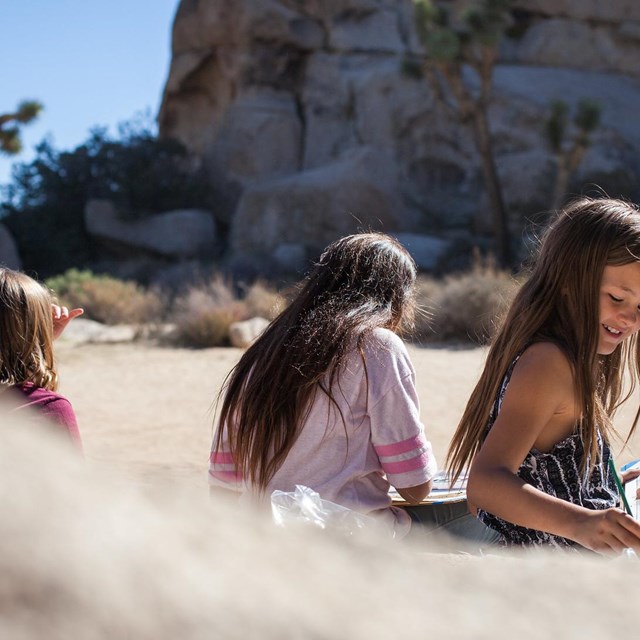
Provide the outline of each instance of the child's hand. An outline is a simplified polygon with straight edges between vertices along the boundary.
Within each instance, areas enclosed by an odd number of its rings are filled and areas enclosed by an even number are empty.
[[[628,482],[640,477],[640,468],[635,465],[633,467],[625,471],[621,472],[621,479],[624,486]],[[636,493],[636,500],[640,498],[640,486],[635,485],[637,486]]]
[[[622,472],[620,474],[623,485],[630,481],[635,479],[640,476],[640,468],[633,468]]]
[[[78,308],[70,310],[66,307],[62,307],[52,303],[53,334],[54,339],[59,337],[71,320],[83,314],[84,312],[83,308]]]
[[[640,554],[640,523],[616,507],[604,510],[585,510],[585,514],[577,528],[577,535],[573,539],[587,548],[603,554],[614,553],[620,553],[629,547]]]

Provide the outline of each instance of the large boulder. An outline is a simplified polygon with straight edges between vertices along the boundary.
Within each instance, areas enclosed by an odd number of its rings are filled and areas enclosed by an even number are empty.
[[[451,242],[438,237],[421,234],[411,233],[396,233],[395,237],[407,250],[411,255],[419,269],[427,271],[432,271],[436,269],[440,261],[451,247]]]
[[[526,67],[515,65],[499,65],[494,71],[494,83],[496,92],[505,96],[513,96],[517,101],[518,115],[512,119],[510,129],[514,132],[521,113],[525,113],[527,119],[524,123],[533,135],[542,131],[544,116],[541,112],[537,129],[531,126],[531,116],[522,109],[523,105],[530,105],[527,110],[537,106],[547,110],[553,100],[561,99],[571,108],[575,107],[580,100],[586,98],[597,102],[601,107],[601,126],[619,132],[626,140],[640,147],[640,120],[636,117],[637,107],[640,102],[640,84],[632,78],[624,75],[564,68]]]
[[[147,253],[172,259],[186,259],[198,256],[206,256],[213,252],[216,244],[216,225],[212,214],[207,211],[195,209],[176,210],[147,217],[139,220],[127,221],[121,219],[112,202],[105,200],[89,200],[85,209],[85,224],[88,233],[112,247],[116,247],[122,252],[136,254]]]
[[[247,320],[232,323],[229,328],[229,338],[232,346],[238,348],[248,348],[264,331],[271,321],[261,317],[254,317]]]
[[[250,183],[256,180],[287,175],[296,172],[300,167],[300,155],[302,127],[294,96],[287,92],[270,89],[252,89],[239,97],[229,109],[221,125],[211,157],[217,166],[225,168],[229,177],[242,183]]]
[[[278,246],[298,245],[299,254],[312,258],[315,250],[338,235],[369,226],[391,230],[429,233],[454,240],[493,235],[481,164],[470,119],[462,123],[455,109],[455,92],[446,86],[437,93],[417,65],[424,52],[415,24],[413,0],[213,0],[207,2],[181,1],[174,25],[172,64],[159,117],[160,135],[179,138],[199,158],[220,191],[223,184],[227,204],[217,218],[230,226],[232,254],[279,267]],[[555,161],[546,143],[544,128],[552,100],[563,99],[573,110],[581,98],[595,99],[602,105],[602,122],[597,137],[615,146],[605,154],[604,146],[584,159],[594,165],[601,160],[610,183],[634,184],[640,175],[640,126],[634,110],[639,101],[640,47],[640,3],[635,0],[514,0],[510,27],[501,42],[488,110],[496,166],[504,181],[504,198],[511,213],[514,239],[531,214],[549,208]],[[355,178],[351,167],[341,176],[344,159],[369,148],[383,149],[392,162],[385,164],[393,187],[361,175]],[[465,67],[463,83],[474,90],[480,81],[470,67]],[[598,176],[598,166],[573,176]],[[463,8],[470,0],[456,0],[450,3]]]
[[[401,34],[397,12],[389,8],[374,8],[369,12],[357,13],[353,12],[345,15],[342,20],[336,23],[330,34],[330,47],[335,50],[360,51],[384,51],[398,53],[404,51],[406,47]]]
[[[335,161],[345,150],[357,146],[357,133],[355,128],[353,102],[349,79],[344,70],[344,66],[350,61],[340,56],[320,52],[308,57],[306,69],[306,80],[301,92],[301,103],[303,108],[304,120],[303,169],[313,169]]]
[[[640,4],[635,0],[614,0],[607,2],[600,0],[515,0],[513,5],[516,9],[529,11],[533,13],[549,16],[560,16],[567,17],[577,20],[623,23],[630,20],[640,20]]]
[[[621,38],[618,25],[596,24],[560,18],[552,18],[533,23],[518,41],[513,41],[502,49],[506,56],[514,61],[529,65],[579,68],[595,71],[609,71],[627,73],[638,73],[638,61],[637,57],[638,43],[631,30],[627,28],[627,35]]]
[[[276,246],[272,256],[276,266],[284,272],[301,274],[310,266],[306,248],[302,243],[283,243]]]
[[[256,39],[275,42],[304,49],[313,49],[322,46],[325,34],[321,24],[321,14],[313,15],[313,8],[300,11],[277,0],[244,0],[240,3],[233,0],[217,0],[212,2],[180,2],[174,23],[172,43],[173,53],[181,53],[185,51],[217,47],[222,43],[236,44],[241,37],[250,34]],[[315,0],[302,4],[313,5]]]
[[[383,150],[365,147],[349,153],[339,162],[282,179],[261,183],[246,190],[239,204],[231,227],[231,245],[234,252],[255,252],[270,254],[283,243],[298,243],[302,241],[314,250],[320,250],[338,237],[364,229],[373,228],[387,230],[398,229],[403,223],[401,207],[396,197],[395,166],[392,156]]]
[[[158,119],[163,135],[179,139],[191,150],[201,156],[208,156],[215,147],[228,110],[238,98],[243,99],[246,86],[282,88],[291,84],[290,77],[294,76],[306,51],[323,47],[326,35],[319,16],[315,18],[309,11],[298,11],[277,0],[247,0],[242,2],[217,0],[212,2],[181,2],[174,21],[172,41],[173,56]]]
[[[109,326],[93,320],[84,318],[77,318],[70,323],[62,334],[60,339],[65,342],[79,343],[109,343],[130,342],[136,339],[140,333],[140,329],[133,325],[113,325]]]
[[[318,51],[309,57],[301,100],[304,111],[304,169],[315,168],[334,161],[347,150],[362,145],[371,145],[387,148],[402,148],[402,152],[423,151],[431,128],[437,116],[433,113],[434,101],[427,83],[402,75],[399,58],[376,55],[343,55]]]

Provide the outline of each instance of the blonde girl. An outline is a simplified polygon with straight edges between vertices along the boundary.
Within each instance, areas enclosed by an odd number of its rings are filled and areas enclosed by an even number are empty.
[[[621,510],[611,457],[612,416],[621,403],[628,399],[638,381],[640,358],[637,332],[640,327],[640,212],[635,206],[619,200],[581,198],[560,211],[545,231],[529,278],[517,295],[489,351],[484,370],[468,402],[448,453],[448,466],[455,477],[471,464],[467,498],[480,519],[499,534],[503,546],[545,545],[560,548],[584,548],[599,552],[618,552],[627,547],[640,552],[640,524]],[[623,387],[625,377],[632,386],[626,392]]]
[[[71,319],[83,314],[82,309],[69,310],[54,304],[49,291],[39,283],[23,273],[6,268],[0,268],[0,387],[10,394],[19,407],[31,407],[40,412],[62,431],[75,446],[81,449],[81,440],[74,412],[68,400],[57,393],[58,377],[53,354],[53,340],[60,335]]]

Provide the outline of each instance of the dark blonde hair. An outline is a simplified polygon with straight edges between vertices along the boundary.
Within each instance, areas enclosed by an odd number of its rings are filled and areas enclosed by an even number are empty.
[[[220,450],[224,425],[228,430],[229,443],[236,467],[259,488],[265,488],[289,452],[317,392],[323,392],[335,403],[332,393],[345,355],[355,346],[362,352],[363,338],[376,328],[383,327],[398,332],[412,324],[415,308],[414,292],[416,275],[415,263],[406,250],[394,239],[378,232],[347,236],[334,242],[324,251],[315,267],[302,284],[302,289],[290,305],[273,321],[262,335],[245,353],[226,379],[219,397],[224,395],[214,449]]]
[[[58,378],[54,363],[53,350],[53,327],[51,306],[52,300],[49,291],[36,281],[23,273],[0,267],[0,385],[21,385],[27,382],[53,391],[57,390]]]
[[[640,211],[633,204],[613,199],[593,199],[584,197],[575,201],[559,212],[544,233],[529,277],[515,298],[491,346],[483,372],[471,396],[452,440],[447,459],[447,466],[455,478],[470,464],[486,437],[490,412],[506,373],[516,356],[535,341],[552,341],[561,348],[572,366],[577,400],[581,409],[578,431],[584,445],[583,471],[597,462],[596,428],[607,441],[613,429],[611,419],[617,407],[631,396],[640,375],[640,356],[637,334],[626,340],[609,356],[597,355],[598,335],[599,294],[604,267],[608,265],[618,266],[640,261]],[[622,398],[624,370],[630,371],[630,389]],[[639,418],[637,414],[628,436],[633,433]]]

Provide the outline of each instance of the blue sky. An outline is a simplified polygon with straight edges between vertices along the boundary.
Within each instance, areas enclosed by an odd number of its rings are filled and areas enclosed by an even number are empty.
[[[0,89],[0,113],[12,111],[22,99],[38,99],[45,108],[38,120],[23,129],[23,152],[15,157],[0,156],[0,185],[8,182],[12,163],[33,159],[33,147],[46,136],[50,136],[56,149],[71,149],[84,141],[92,127],[105,125],[114,134],[118,123],[132,118],[138,113],[150,111],[154,119],[157,114],[170,62],[171,26],[179,0],[3,0],[0,13],[4,27],[0,44],[0,58],[3,62]]]

